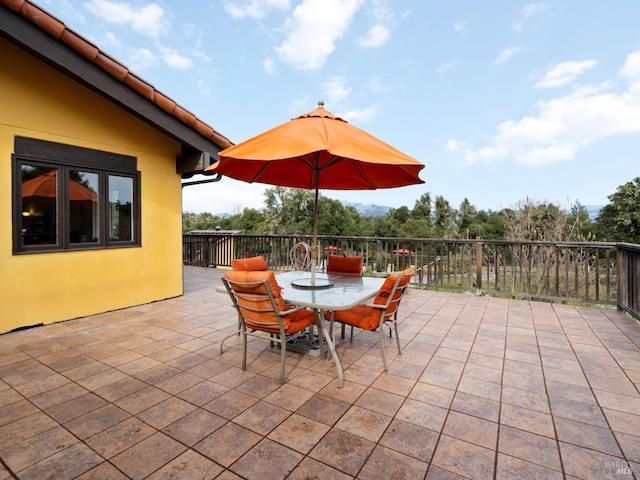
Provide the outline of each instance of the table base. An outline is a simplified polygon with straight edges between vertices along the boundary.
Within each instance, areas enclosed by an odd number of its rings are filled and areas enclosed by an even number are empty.
[[[317,334],[311,334],[307,332],[303,332],[298,335],[289,339],[286,346],[287,350],[316,357],[320,357],[320,346]],[[340,340],[335,338],[335,346],[340,345]],[[329,348],[325,340],[325,352],[329,352]]]

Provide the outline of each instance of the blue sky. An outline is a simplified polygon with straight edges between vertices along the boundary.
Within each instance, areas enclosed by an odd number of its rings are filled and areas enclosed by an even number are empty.
[[[236,143],[311,110],[323,99],[325,108],[424,163],[423,185],[379,191],[323,191],[323,195],[345,201],[411,208],[422,194],[441,195],[457,208],[465,197],[478,208],[495,210],[515,205],[526,198],[567,206],[577,200],[584,205],[606,204],[611,193],[640,174],[640,2],[633,0],[476,1],[372,0],[120,0],[39,0],[39,5],[129,67],[133,71]],[[262,208],[264,186],[227,180],[183,189],[183,211],[240,213],[244,207]]]

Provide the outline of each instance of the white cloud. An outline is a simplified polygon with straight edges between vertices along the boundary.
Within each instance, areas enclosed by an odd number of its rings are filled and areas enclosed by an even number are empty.
[[[167,15],[162,6],[152,3],[141,6],[134,5],[129,3],[106,0],[91,0],[84,6],[94,15],[108,23],[121,26],[130,27],[135,31],[145,36],[157,37],[168,28],[168,20]]]
[[[149,50],[145,48],[140,48],[133,52],[134,53],[130,56],[132,68],[135,70],[143,70],[155,64],[157,60],[154,54]]]
[[[531,3],[524,6],[522,10],[522,14],[520,19],[514,20],[511,24],[511,30],[517,33],[521,33],[524,29],[525,23],[522,18],[527,19],[534,16],[539,14],[544,11],[547,10],[548,6],[546,3],[541,3],[535,4]]]
[[[461,145],[459,144],[461,143],[454,139],[448,139],[446,144],[445,147],[445,151],[448,152],[453,153],[459,151]]]
[[[547,9],[547,4],[543,2],[544,3],[532,4],[528,4],[523,7],[523,12],[525,16],[526,17],[528,17],[538,14]]]
[[[232,179],[224,176],[219,182],[189,186],[182,189],[183,209],[186,212],[198,213],[207,212],[228,213],[232,214],[239,213],[245,208],[264,209],[264,191],[271,186],[257,183],[250,184]],[[206,178],[197,176],[190,180],[194,181]]]
[[[243,2],[231,2],[229,1],[224,3],[224,9],[233,19],[240,19],[248,17],[257,20],[262,18],[268,14],[271,9],[282,10],[288,11],[290,8],[290,4],[289,0],[250,0]]]
[[[386,43],[389,38],[390,38],[391,34],[390,30],[386,27],[380,24],[377,24],[371,27],[365,36],[359,39],[359,44],[364,47],[374,48],[379,47]]]
[[[583,61],[569,61],[561,63],[550,69],[544,76],[535,86],[535,88],[553,88],[563,86],[572,83],[575,79],[586,71],[592,68],[597,64],[597,60],[585,60]]]
[[[272,58],[265,58],[262,63],[264,69],[266,73],[271,74],[277,73],[276,72],[274,62]]]
[[[109,31],[105,32],[100,41],[100,45],[105,46],[116,48],[121,48],[122,44],[119,38],[115,33]]]
[[[191,52],[192,55],[197,58],[201,61],[207,63],[211,63],[213,60],[213,58],[202,51],[200,50],[195,50]]]
[[[391,88],[383,85],[377,77],[373,77],[367,84],[367,87],[372,91],[376,93],[380,93],[387,92],[391,90]]]
[[[292,101],[289,107],[289,112],[294,116],[298,116],[302,114],[310,111],[314,109],[317,104],[312,104],[308,97],[303,97],[305,98],[300,98]]]
[[[346,78],[339,76],[335,76],[322,83],[322,89],[324,97],[327,101],[327,105],[335,105],[346,99],[350,95],[352,90],[347,84]]]
[[[341,76],[333,76],[321,84],[322,92],[325,100],[325,107],[338,116],[350,122],[367,122],[372,120],[378,113],[378,107],[374,106],[363,108],[349,108],[338,112],[337,107],[349,100],[352,93],[352,89],[348,84],[347,79]],[[376,78],[369,85],[379,85]]]
[[[199,78],[198,79],[196,84],[199,92],[207,96],[211,94],[211,90],[209,81],[207,79]]]
[[[377,115],[378,111],[378,106],[373,106],[361,109],[353,109],[342,112],[337,115],[351,123],[364,122],[369,122]]]
[[[314,70],[320,68],[335,48],[335,43],[347,30],[353,17],[362,4],[364,0],[303,0],[294,10],[292,16],[285,22],[285,29],[288,33],[287,37],[276,49],[279,60],[301,70]]]
[[[172,49],[168,48],[161,48],[161,53],[164,61],[169,67],[180,70],[187,70],[193,67],[193,64],[192,60],[181,55],[177,52]]]
[[[457,62],[448,62],[440,65],[436,68],[436,72],[439,73],[443,73],[450,69],[451,67],[455,66]]]
[[[453,25],[453,29],[458,32],[461,33],[465,32],[467,28],[467,22],[465,21],[455,21]]]
[[[485,147],[474,149],[454,139],[448,141],[445,150],[451,153],[462,155],[466,162],[471,164],[483,161],[512,160],[519,163],[535,166],[574,159],[579,151],[602,139],[615,136],[640,133],[640,88],[633,82],[625,88],[616,85],[612,82],[606,82],[601,85],[593,85],[576,88],[568,95],[549,100],[541,101],[535,104],[536,114],[516,120],[505,121],[497,127],[497,132]],[[635,68],[636,54],[631,54],[618,75],[623,76],[630,72],[640,74]]]
[[[629,54],[624,65],[620,71],[618,75],[622,78],[631,80],[636,81],[640,80],[640,51]]]
[[[503,50],[498,57],[494,62],[494,64],[501,64],[506,62],[514,55],[519,51],[520,51],[520,47],[511,47]]]
[[[373,0],[373,6],[371,10],[374,19],[374,23],[365,36],[359,39],[359,44],[364,47],[375,48],[379,47],[386,43],[391,36],[391,25],[395,16],[392,8],[383,0]]]

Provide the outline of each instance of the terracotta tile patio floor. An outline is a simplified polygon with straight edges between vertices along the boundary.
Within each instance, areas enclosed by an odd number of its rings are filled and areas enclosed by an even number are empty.
[[[169,300],[0,336],[0,478],[38,479],[284,479],[452,479],[633,478],[640,473],[640,326],[623,314],[615,311],[410,289],[400,308],[402,355],[398,355],[389,339],[388,351],[394,360],[385,374],[375,337],[363,332],[337,349],[345,367],[345,387],[339,390],[333,362],[292,352],[287,359],[288,383],[279,385],[279,353],[264,342],[250,344],[249,370],[242,372],[239,338],[231,337],[220,356],[220,339],[235,330],[236,316],[227,297],[214,291],[224,270],[185,267],[185,296]]]

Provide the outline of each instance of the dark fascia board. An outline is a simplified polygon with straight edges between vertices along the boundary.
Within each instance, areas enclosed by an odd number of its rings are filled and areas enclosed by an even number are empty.
[[[0,5],[0,35],[7,39],[76,81],[99,94],[126,111],[139,118],[182,144],[182,155],[185,161],[180,158],[177,159],[177,173],[195,172],[202,170],[219,159],[218,153],[222,148],[142,96],[95,65],[64,44],[55,40],[48,34],[21,16],[16,14],[5,6]]]

